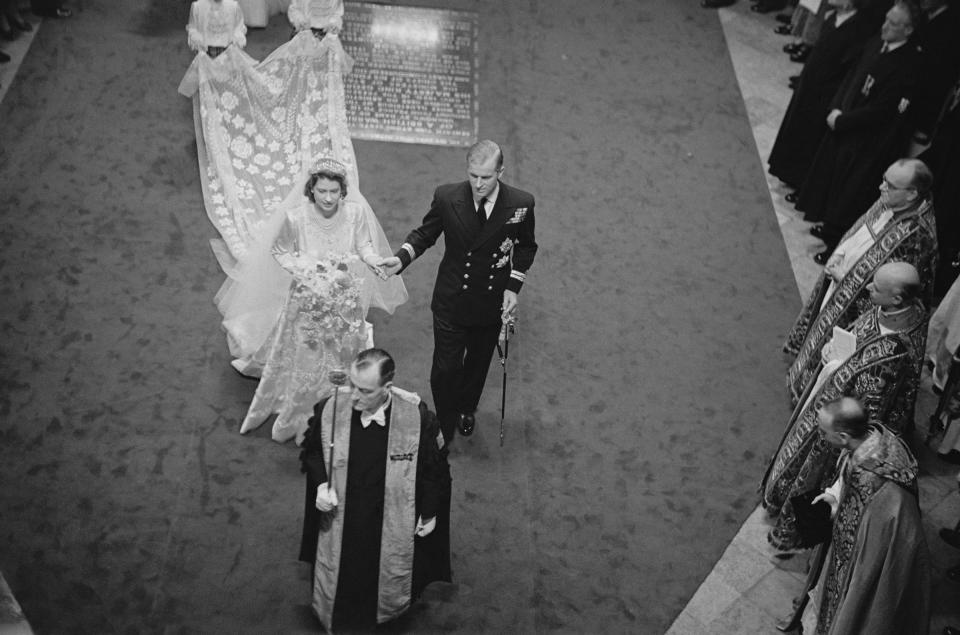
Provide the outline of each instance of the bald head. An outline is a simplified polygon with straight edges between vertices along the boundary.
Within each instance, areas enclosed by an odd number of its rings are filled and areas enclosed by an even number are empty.
[[[910,302],[918,297],[921,287],[920,277],[918,271],[912,264],[904,262],[894,262],[885,264],[878,268],[874,276],[874,287],[885,290],[895,295],[900,295],[900,305]]]
[[[898,167],[902,169],[909,182],[909,187],[916,191],[920,198],[925,198],[928,194],[932,186],[934,178],[933,174],[930,169],[922,160],[915,158],[901,158],[896,161],[890,166],[891,168]]]
[[[894,310],[906,307],[914,302],[921,292],[921,284],[919,275],[915,267],[908,263],[898,262],[884,264],[877,269],[871,282],[866,287],[871,301],[874,305],[887,310]]]
[[[824,405],[819,414],[819,426],[824,437],[829,441],[841,441],[840,435],[855,439],[862,439],[869,433],[869,422],[866,411],[857,399],[850,397],[842,397]]]

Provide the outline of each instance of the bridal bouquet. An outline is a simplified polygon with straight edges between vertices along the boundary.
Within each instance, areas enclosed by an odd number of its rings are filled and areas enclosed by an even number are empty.
[[[293,294],[300,307],[300,317],[298,321],[306,344],[315,351],[321,344],[338,355],[344,347],[353,349],[365,338],[363,312],[360,294],[362,281],[360,277],[350,272],[345,261],[331,258],[307,263],[298,263],[292,270],[295,280]]]

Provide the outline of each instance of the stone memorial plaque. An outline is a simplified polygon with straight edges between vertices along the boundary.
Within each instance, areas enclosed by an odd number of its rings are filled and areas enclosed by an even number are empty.
[[[468,146],[476,140],[478,127],[476,54],[477,14],[472,12],[395,6],[361,2],[346,2],[341,42],[354,61],[353,71],[344,78],[348,125],[352,138],[438,145]]]

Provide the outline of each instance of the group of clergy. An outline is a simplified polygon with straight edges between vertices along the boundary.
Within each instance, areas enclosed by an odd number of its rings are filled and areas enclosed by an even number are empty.
[[[937,258],[937,236],[931,194],[933,174],[919,159],[899,159],[885,169],[879,197],[840,239],[788,336],[783,350],[792,358],[786,381],[793,410],[781,441],[760,483],[761,502],[774,524],[767,537],[780,558],[816,546],[806,590],[784,626],[794,627],[803,620],[805,633],[925,633],[929,620],[930,561],[919,518],[916,462],[903,438],[914,429],[914,407],[921,375]]]
[[[917,495],[917,464],[904,441],[913,430],[915,402],[927,346],[929,314],[946,292],[931,338],[938,373],[945,374],[952,357],[947,311],[955,311],[951,286],[960,270],[960,186],[956,176],[960,154],[960,10],[944,0],[829,0],[823,4],[823,27],[799,77],[769,160],[770,172],[793,190],[786,198],[814,224],[809,231],[826,245],[814,258],[824,269],[783,346],[790,359],[787,384],[793,409],[781,442],[760,484],[761,502],[773,521],[768,540],[781,558],[814,546],[807,588],[782,628],[804,625],[804,633],[920,633],[929,631],[929,555],[920,526]]]
[[[957,276],[960,246],[960,180],[953,177],[959,168],[960,152],[957,122],[960,110],[960,8],[942,0],[826,0],[821,6],[823,24],[812,50],[794,84],[794,92],[769,157],[769,171],[793,191],[785,196],[814,225],[809,231],[826,245],[813,259],[824,265],[834,247],[876,196],[876,187],[886,167],[899,156],[918,156],[935,174],[933,189],[936,206],[940,258],[935,293],[940,298]]]

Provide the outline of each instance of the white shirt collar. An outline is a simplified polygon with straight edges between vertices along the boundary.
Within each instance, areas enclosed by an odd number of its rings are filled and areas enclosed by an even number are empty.
[[[899,48],[907,43],[907,40],[902,40],[895,43],[884,43],[884,46],[886,46],[886,52],[890,52]]]
[[[489,218],[498,196],[499,192],[499,179],[493,191],[486,197],[486,201],[484,211],[485,215]],[[474,201],[475,205],[478,201]]]
[[[372,422],[376,422],[380,427],[385,427],[386,423],[386,418],[385,411],[390,406],[392,399],[392,395],[388,392],[387,398],[377,411],[370,413],[361,410],[361,416],[360,416],[362,428],[367,428]]]

